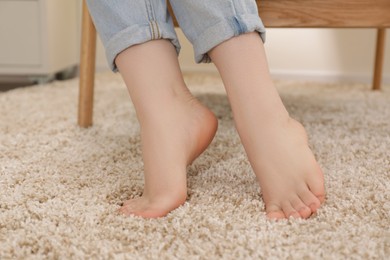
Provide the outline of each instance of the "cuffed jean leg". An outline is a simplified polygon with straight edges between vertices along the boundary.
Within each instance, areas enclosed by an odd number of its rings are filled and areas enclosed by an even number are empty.
[[[118,54],[124,50],[134,45],[143,43],[151,40],[162,39],[169,39],[176,48],[178,54],[180,50],[180,45],[176,35],[171,17],[167,9],[166,0],[87,0],[88,7],[97,30],[105,48],[107,60],[112,70],[117,71],[115,63],[115,59]]]
[[[211,61],[207,53],[212,49],[224,41],[238,35],[254,31],[258,32],[264,43],[265,40],[265,28],[258,14],[258,10],[255,0],[170,0],[173,10],[183,32],[193,45],[194,49],[196,62],[209,62]]]

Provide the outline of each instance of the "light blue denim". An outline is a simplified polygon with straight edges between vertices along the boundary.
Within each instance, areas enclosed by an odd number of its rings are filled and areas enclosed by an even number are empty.
[[[180,44],[174,29],[172,18],[168,12],[166,0],[87,0],[88,7],[96,28],[105,47],[107,59],[112,70],[116,72],[115,58],[122,51],[134,45],[157,39],[168,39],[175,47],[178,54],[180,50]],[[193,46],[195,55],[195,61],[199,63],[212,61],[207,53],[221,43],[235,36],[250,32],[258,32],[264,43],[265,40],[265,28],[259,16],[255,0],[169,0],[180,27]]]

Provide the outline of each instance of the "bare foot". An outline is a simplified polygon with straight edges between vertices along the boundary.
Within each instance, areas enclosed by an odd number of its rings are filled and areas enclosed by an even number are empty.
[[[115,62],[125,82],[134,105],[141,128],[142,158],[143,156],[145,184],[142,197],[126,201],[119,211],[126,215],[135,215],[150,218],[162,217],[185,202],[187,195],[186,167],[204,151],[213,139],[217,128],[217,120],[213,113],[193,97],[186,86],[179,67],[176,50],[170,41],[161,39],[150,41],[130,47],[118,54]]]
[[[263,44],[257,33],[248,33],[230,39],[222,43],[209,52],[210,56],[221,74],[231,105],[236,126],[250,162],[259,182],[262,192],[268,218],[278,219],[291,217],[307,218],[318,209],[325,196],[323,174],[308,145],[306,133],[302,125],[289,117],[288,113],[281,100],[270,76]]]
[[[126,215],[134,215],[149,218],[156,218],[164,216],[184,203],[187,197],[187,192],[186,167],[202,153],[212,141],[217,129],[217,119],[211,111],[202,105],[191,95],[188,93],[166,103],[159,114],[149,113],[150,118],[140,120],[141,128],[141,135],[145,176],[145,185],[142,197],[137,198],[126,201],[119,211]]]
[[[325,198],[324,181],[323,174],[308,145],[307,136],[303,126],[298,122],[289,118],[282,124],[269,125],[260,130],[256,139],[245,143],[249,159],[258,179],[261,189],[266,208],[267,217],[273,219],[290,218],[288,217],[301,218],[307,218],[316,212]]]

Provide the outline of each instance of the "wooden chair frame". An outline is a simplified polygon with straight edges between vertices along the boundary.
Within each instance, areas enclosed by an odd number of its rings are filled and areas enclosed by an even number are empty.
[[[257,0],[259,13],[264,23],[267,28],[377,28],[377,38],[376,47],[375,64],[372,89],[379,90],[381,86],[384,56],[386,29],[390,27],[390,0],[277,0]],[[85,0],[83,0],[82,29],[80,69],[80,82],[78,116],[78,124],[82,127],[88,127],[92,125],[93,109],[93,100],[95,67],[96,45],[96,31],[93,23],[88,11]],[[176,20],[174,25],[178,26]]]

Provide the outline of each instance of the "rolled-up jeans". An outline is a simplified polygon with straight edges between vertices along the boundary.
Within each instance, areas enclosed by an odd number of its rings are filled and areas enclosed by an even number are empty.
[[[124,50],[135,45],[158,39],[167,39],[173,44],[179,55],[180,45],[174,27],[172,18],[168,10],[166,0],[87,0],[88,8],[106,51],[107,60],[112,70],[116,72],[115,57]],[[169,0],[180,27],[193,46],[195,55],[195,61],[198,63],[211,61],[208,52],[221,43],[235,36],[250,32],[258,32],[264,43],[265,39],[265,28],[259,16],[255,0]]]

